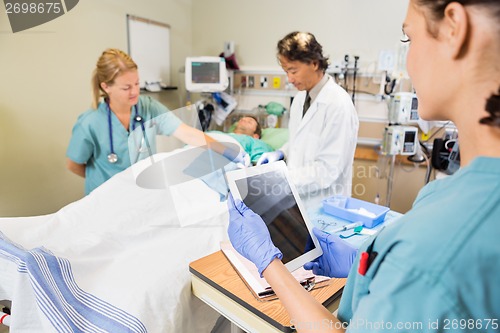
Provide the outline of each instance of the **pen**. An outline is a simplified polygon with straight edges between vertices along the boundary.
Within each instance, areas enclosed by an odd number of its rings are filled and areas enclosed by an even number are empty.
[[[358,273],[363,276],[365,275],[368,268],[369,253],[367,252],[362,252],[360,256],[360,262],[358,268]]]
[[[338,228],[328,232],[331,233],[335,233],[340,232],[351,229],[355,228],[359,226],[361,226],[364,224],[361,222],[353,222],[355,223],[348,224]]]

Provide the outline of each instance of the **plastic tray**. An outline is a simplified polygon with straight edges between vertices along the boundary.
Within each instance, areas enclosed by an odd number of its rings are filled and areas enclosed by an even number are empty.
[[[362,222],[365,227],[372,228],[383,222],[386,214],[390,210],[390,208],[350,197],[340,196],[333,196],[323,200],[323,208],[324,212],[342,219],[353,222]],[[351,209],[359,209],[363,208],[377,216],[371,217],[348,210]]]

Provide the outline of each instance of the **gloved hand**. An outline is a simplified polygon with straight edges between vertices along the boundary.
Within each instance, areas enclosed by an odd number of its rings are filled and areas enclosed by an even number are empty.
[[[308,270],[312,270],[314,274],[331,277],[342,278],[346,278],[352,266],[358,250],[335,234],[329,234],[316,228],[313,228],[313,234],[317,237],[323,251],[323,255],[311,262],[304,264],[304,269]]]
[[[229,238],[234,248],[243,256],[254,263],[257,267],[260,275],[262,278],[262,273],[275,258],[282,259],[283,256],[281,252],[273,243],[266,225],[260,216],[256,214],[240,200],[235,201],[230,193],[228,199],[228,204],[230,221],[228,231]]]
[[[230,161],[236,164],[238,167],[243,168],[250,166],[251,162],[250,157],[245,151],[241,151],[230,148],[226,148],[223,153],[222,155]]]
[[[242,151],[235,160],[239,162],[236,162],[238,167],[243,168],[249,167],[251,164],[251,162],[250,155],[243,151]]]
[[[276,151],[264,153],[261,155],[256,164],[257,165],[265,164],[274,162],[285,159],[284,158],[284,153],[280,150],[276,150]]]

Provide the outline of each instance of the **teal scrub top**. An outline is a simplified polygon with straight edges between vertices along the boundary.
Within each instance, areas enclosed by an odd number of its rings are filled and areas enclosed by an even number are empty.
[[[366,243],[359,251],[377,253],[364,276],[358,272],[360,258],[359,254],[350,272],[339,307],[338,318],[348,326],[347,332],[499,332],[500,302],[500,158],[479,157],[453,175],[444,179],[431,182],[421,190],[411,210],[397,222],[387,227],[376,237]]]
[[[252,137],[247,135],[231,133],[227,133],[232,137],[236,139],[247,153],[250,155],[251,162],[256,162],[260,157],[263,153],[268,152],[275,151],[272,147],[263,141]]]
[[[101,102],[96,110],[91,109],[80,115],[72,131],[72,136],[67,151],[66,156],[73,161],[80,164],[86,164],[85,187],[85,195],[89,193],[114,175],[131,166],[131,160],[135,162],[149,155],[140,124],[132,119],[135,117],[135,108],[132,108],[129,132],[124,128],[115,114],[111,112],[111,122],[114,153],[119,157],[117,163],[110,163],[107,157],[111,152],[108,117],[108,109],[106,103]],[[138,114],[143,118],[148,140],[151,147],[151,152],[155,154],[155,134],[171,135],[181,125],[181,120],[160,103],[148,96],[140,96],[137,106]],[[132,132],[130,143],[133,149],[129,151],[129,140]]]

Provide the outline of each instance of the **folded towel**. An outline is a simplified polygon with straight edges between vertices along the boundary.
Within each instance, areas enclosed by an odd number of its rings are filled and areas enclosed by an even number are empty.
[[[19,272],[28,274],[39,307],[58,332],[147,332],[146,328],[138,319],[122,310],[80,289],[74,279],[70,262],[63,258],[56,257],[44,248],[36,248],[32,250],[26,250],[10,241],[0,231],[0,255],[16,264]]]

